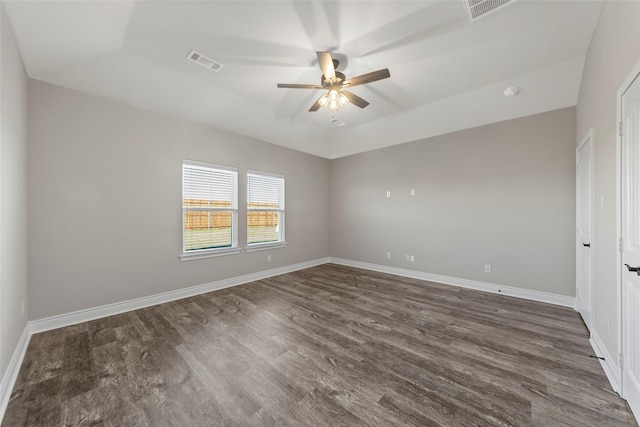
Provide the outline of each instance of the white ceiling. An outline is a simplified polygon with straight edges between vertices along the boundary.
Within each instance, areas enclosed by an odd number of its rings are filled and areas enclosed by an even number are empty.
[[[2,1],[14,30],[28,76],[87,93],[117,99],[127,103],[328,158],[334,158],[458,130],[576,105],[586,51],[602,8],[602,1],[552,0],[519,0],[472,23],[467,20],[462,0],[430,1],[47,1]],[[276,88],[277,83],[319,83],[321,74],[315,51],[329,51],[342,62],[338,69],[350,77],[383,68],[390,69],[391,78],[350,89],[371,103],[363,110],[349,104],[335,115],[342,126],[330,122],[331,114],[325,109],[312,113],[307,111],[322,91]],[[224,64],[222,71],[214,72],[185,59],[192,48]],[[517,97],[506,98],[502,91],[510,85],[521,89]]]

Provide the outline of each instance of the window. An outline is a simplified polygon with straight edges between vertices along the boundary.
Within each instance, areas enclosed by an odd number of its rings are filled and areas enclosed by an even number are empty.
[[[249,171],[247,177],[247,250],[285,246],[285,220],[284,177],[260,172]]]
[[[237,190],[237,170],[234,168],[190,161],[183,161],[183,194],[182,198],[183,214],[183,254],[181,259],[190,259],[232,253],[238,253],[237,225],[238,221]]]

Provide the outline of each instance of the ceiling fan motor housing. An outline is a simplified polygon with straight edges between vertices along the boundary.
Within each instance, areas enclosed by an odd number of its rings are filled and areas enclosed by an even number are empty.
[[[324,75],[321,76],[321,85],[324,87],[329,88],[333,86],[341,86],[344,81],[346,80],[346,75],[338,71],[335,71],[336,80],[335,82],[327,81]]]

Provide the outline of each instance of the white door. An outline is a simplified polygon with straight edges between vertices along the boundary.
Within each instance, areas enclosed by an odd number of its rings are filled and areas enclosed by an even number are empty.
[[[593,131],[591,130],[579,144],[576,154],[577,167],[576,184],[577,207],[576,211],[576,260],[577,264],[576,273],[577,285],[576,289],[577,305],[578,312],[580,313],[587,328],[591,331],[592,311],[592,289],[591,256],[592,198],[592,139]]]
[[[622,207],[621,229],[623,241],[622,261],[621,300],[622,352],[623,356],[622,371],[622,393],[636,416],[640,419],[640,268],[640,80],[640,72],[621,96],[622,135],[621,140],[622,193],[621,197]]]

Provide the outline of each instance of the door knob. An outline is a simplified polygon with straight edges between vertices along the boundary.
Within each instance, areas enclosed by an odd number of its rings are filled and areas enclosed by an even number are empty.
[[[590,247],[590,243],[583,243],[582,245],[585,247]]]

